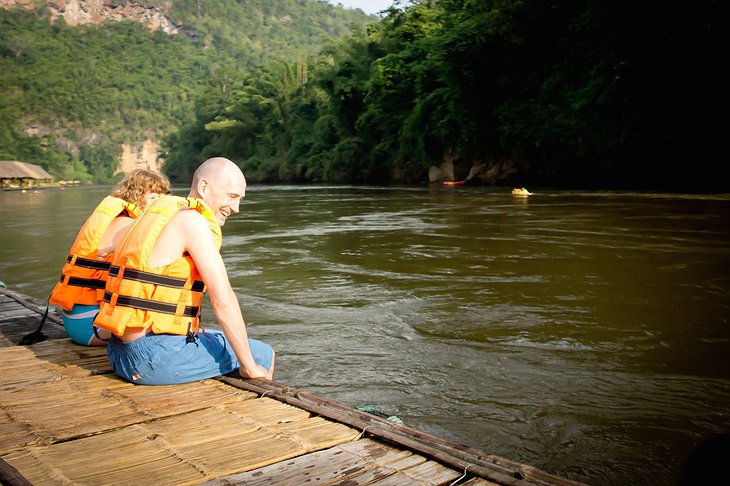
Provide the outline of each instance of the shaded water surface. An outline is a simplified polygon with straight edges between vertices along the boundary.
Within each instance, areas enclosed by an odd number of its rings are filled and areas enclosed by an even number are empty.
[[[253,337],[267,341],[277,349],[277,380],[350,405],[375,405],[422,430],[590,484],[675,484],[683,460],[701,438],[730,430],[730,299],[730,196],[538,191],[527,199],[511,197],[508,190],[476,188],[424,188],[251,186],[240,215],[232,216],[224,228],[223,254]],[[0,193],[0,279],[13,289],[41,298],[47,297],[75,234],[92,207],[110,188],[92,188]],[[203,320],[214,318],[208,305]]]

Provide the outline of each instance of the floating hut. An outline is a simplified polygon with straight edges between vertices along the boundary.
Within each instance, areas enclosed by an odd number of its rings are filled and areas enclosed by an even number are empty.
[[[0,186],[3,189],[20,189],[40,185],[46,185],[53,182],[53,177],[41,167],[37,165],[16,161],[0,160]]]

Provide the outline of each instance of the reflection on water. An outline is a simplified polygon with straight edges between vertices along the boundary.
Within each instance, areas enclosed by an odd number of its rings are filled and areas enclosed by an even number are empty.
[[[251,186],[240,215],[230,218],[224,229],[223,255],[253,336],[270,342],[277,349],[277,380],[352,405],[373,404],[425,431],[591,484],[674,484],[684,457],[702,437],[730,430],[730,329],[727,320],[730,315],[730,197],[648,194],[538,191],[528,198],[512,198],[509,189],[420,187],[415,188]],[[77,188],[29,193],[0,193],[2,225],[0,278],[15,289],[45,299],[79,225],[108,188]],[[211,320],[213,312],[207,305],[203,315]]]

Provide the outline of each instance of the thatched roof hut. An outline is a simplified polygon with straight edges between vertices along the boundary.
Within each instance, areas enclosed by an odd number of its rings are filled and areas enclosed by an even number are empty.
[[[53,176],[49,175],[44,169],[37,165],[16,161],[1,160],[0,163],[0,179],[22,179],[45,180],[53,180]]]

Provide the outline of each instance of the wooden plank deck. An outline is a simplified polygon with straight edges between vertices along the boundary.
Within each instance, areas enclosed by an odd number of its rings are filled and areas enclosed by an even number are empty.
[[[152,387],[127,383],[112,374],[103,348],[77,346],[67,339],[56,315],[51,316],[43,331],[50,339],[30,346],[16,345],[23,336],[36,328],[46,304],[0,287],[0,479],[4,485],[99,485],[110,484],[161,485],[324,484],[380,484],[555,486],[579,485],[535,468],[440,439],[417,430],[275,382],[225,376],[182,385]]]

